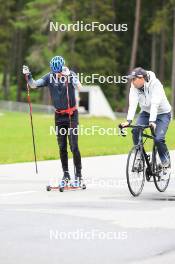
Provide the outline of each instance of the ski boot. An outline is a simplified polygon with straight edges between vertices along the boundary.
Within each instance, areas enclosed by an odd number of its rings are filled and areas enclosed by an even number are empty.
[[[75,175],[75,178],[73,184],[72,182],[72,187],[75,188],[86,189],[86,186],[83,182],[82,176],[81,172],[77,172]]]
[[[71,178],[70,179],[70,175],[68,171],[64,171],[64,174],[62,179],[59,185],[59,188],[60,192],[63,192],[65,187],[67,187]]]

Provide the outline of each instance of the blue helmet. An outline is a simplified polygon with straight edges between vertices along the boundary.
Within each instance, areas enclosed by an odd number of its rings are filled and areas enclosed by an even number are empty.
[[[65,65],[65,61],[64,61],[63,57],[59,56],[56,56],[52,58],[50,62],[50,66],[51,70],[53,73],[57,73],[62,71],[62,67]]]

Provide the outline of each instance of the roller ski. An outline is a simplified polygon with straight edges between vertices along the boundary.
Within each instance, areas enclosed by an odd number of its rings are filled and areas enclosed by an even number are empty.
[[[86,189],[86,185],[83,180],[81,174],[76,174],[75,178],[71,183],[71,179],[69,173],[70,172],[64,172],[63,178],[62,178],[61,182],[57,185],[56,186],[48,185],[46,188],[47,191],[55,190],[59,190],[60,192],[71,190],[84,190]]]

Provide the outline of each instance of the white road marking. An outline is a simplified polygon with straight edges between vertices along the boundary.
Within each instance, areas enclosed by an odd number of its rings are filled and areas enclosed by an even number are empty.
[[[22,191],[24,192],[20,192],[6,193],[0,194],[1,197],[11,196],[25,194],[35,193],[38,191]]]

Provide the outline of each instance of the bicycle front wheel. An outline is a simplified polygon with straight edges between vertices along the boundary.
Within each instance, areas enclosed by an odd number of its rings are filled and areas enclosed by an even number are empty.
[[[131,150],[128,156],[126,170],[127,184],[130,192],[134,197],[139,196],[143,189],[145,181],[145,162],[142,150],[138,146],[134,146]]]
[[[170,166],[168,168],[164,168],[162,167],[160,158],[158,153],[157,148],[155,148],[155,152],[154,170],[155,174],[154,179],[154,183],[156,187],[156,189],[160,192],[164,192],[167,188],[169,184],[171,172],[171,163]]]

